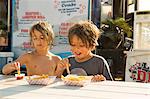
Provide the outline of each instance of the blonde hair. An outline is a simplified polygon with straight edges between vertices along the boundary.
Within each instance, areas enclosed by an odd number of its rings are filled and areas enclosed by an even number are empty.
[[[41,34],[42,32],[42,34],[46,40],[47,42],[50,46],[50,49],[52,47],[54,39],[54,33],[51,25],[49,24],[47,23],[49,22],[41,21],[35,24],[31,27],[30,31],[31,43],[32,41],[33,34],[35,30],[39,31]]]

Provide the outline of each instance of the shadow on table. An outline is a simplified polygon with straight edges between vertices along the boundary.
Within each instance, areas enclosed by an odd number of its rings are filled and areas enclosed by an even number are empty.
[[[50,88],[59,89],[64,89],[73,90],[77,90],[83,87],[77,86],[72,86],[62,85],[58,85]]]
[[[4,89],[0,89],[0,94],[1,92],[0,97],[1,98],[13,95],[22,93],[30,91],[36,90],[45,86],[34,85],[30,86],[32,85],[17,85],[19,86],[5,88]],[[9,87],[9,84],[8,85]]]
[[[4,75],[0,75],[0,80],[4,80],[5,78],[5,80],[13,77],[13,75],[9,76],[5,75],[4,77]]]

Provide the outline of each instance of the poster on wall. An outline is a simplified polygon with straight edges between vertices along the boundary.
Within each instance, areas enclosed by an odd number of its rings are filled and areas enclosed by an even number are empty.
[[[125,80],[127,81],[136,82],[140,82],[149,83],[150,81],[150,52],[146,51],[131,51],[133,52],[128,52],[127,54],[126,69],[126,73]]]
[[[30,46],[30,43],[29,30],[33,24],[39,21],[48,21],[53,27],[53,29],[55,33],[55,37],[54,46],[52,50],[50,51],[56,54],[62,54],[60,53],[70,52],[67,35],[68,28],[75,22],[82,20],[89,20],[90,18],[90,0],[13,0],[13,5],[12,32],[12,50],[15,54],[15,57],[17,57],[22,53],[32,50]]]

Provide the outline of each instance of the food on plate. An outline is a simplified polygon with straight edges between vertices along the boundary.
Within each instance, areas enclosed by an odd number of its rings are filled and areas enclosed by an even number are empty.
[[[66,80],[75,81],[79,81],[86,80],[86,76],[81,76],[73,75],[69,75],[65,77],[64,78],[63,74],[61,78]]]
[[[50,76],[46,75],[42,74],[44,75],[38,75],[28,76],[26,79],[29,84],[34,85],[46,85],[50,84],[54,82],[56,78],[56,76]]]
[[[91,76],[83,76],[71,75],[67,75],[65,78],[62,74],[61,78],[63,81],[65,85],[77,86],[81,86],[81,87],[90,82],[91,80]]]
[[[41,79],[45,79],[49,77],[48,75],[42,74],[44,75],[39,75],[29,76],[29,79],[36,80]]]

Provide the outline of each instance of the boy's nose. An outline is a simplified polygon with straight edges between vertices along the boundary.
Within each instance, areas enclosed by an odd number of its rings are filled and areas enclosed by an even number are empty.
[[[38,38],[37,41],[40,42],[42,41],[41,38]]]
[[[42,44],[42,42],[39,38],[37,41],[38,46],[40,44]]]

